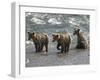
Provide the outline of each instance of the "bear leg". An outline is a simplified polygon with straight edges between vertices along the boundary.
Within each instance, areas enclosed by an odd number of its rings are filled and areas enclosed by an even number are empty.
[[[38,52],[38,45],[36,43],[35,46],[36,52]]]
[[[40,53],[43,49],[43,47],[44,45],[42,40],[39,40],[38,43],[38,50]]]
[[[61,46],[58,42],[57,46],[57,50],[61,50],[59,47]]]
[[[41,47],[40,43],[35,43],[35,46],[36,52],[40,52],[42,50],[40,49]]]
[[[65,49],[65,47],[62,43],[61,48],[61,53],[63,53]]]
[[[69,45],[68,43],[67,48],[67,52],[69,52],[70,43]]]
[[[66,45],[64,51],[66,54],[67,50],[67,46]]]
[[[48,51],[48,44],[45,45],[46,51],[47,53]]]
[[[40,46],[40,51],[43,51],[44,44],[42,42]]]

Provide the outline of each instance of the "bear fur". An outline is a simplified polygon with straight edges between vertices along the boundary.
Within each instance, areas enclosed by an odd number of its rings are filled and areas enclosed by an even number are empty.
[[[28,40],[32,39],[34,43],[36,51],[37,52],[39,52],[43,51],[44,46],[45,48],[47,53],[48,51],[48,45],[49,41],[48,36],[46,33],[37,32],[33,32],[33,33],[28,32],[28,37],[29,35]]]
[[[79,28],[75,28],[73,34],[73,35],[77,35],[77,43],[76,48],[79,49],[86,49],[87,47],[87,43],[85,37],[84,38],[83,33],[82,31],[81,33]]]
[[[52,34],[53,39],[52,42],[53,42],[57,41],[57,49],[62,51],[61,52],[61,53],[65,53],[69,51],[69,49],[71,41],[70,35],[66,32],[60,32]],[[61,50],[60,48],[61,46]]]

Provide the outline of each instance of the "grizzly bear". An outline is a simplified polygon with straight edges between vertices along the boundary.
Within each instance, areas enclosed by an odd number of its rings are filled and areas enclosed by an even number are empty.
[[[46,52],[48,52],[48,45],[49,41],[48,36],[46,33],[34,32],[32,33],[28,32],[28,40],[32,39],[34,43],[36,51],[37,52],[41,52],[45,46]]]
[[[66,32],[60,32],[52,34],[53,39],[52,42],[53,42],[57,41],[57,49],[62,51],[61,52],[61,53],[65,53],[69,51],[69,49],[71,41],[70,35]],[[61,46],[61,50],[60,48]]]
[[[73,34],[73,35],[77,35],[77,43],[76,48],[79,49],[86,49],[87,47],[87,43],[85,37],[84,38],[83,33],[82,31],[81,33],[79,28],[75,28]]]

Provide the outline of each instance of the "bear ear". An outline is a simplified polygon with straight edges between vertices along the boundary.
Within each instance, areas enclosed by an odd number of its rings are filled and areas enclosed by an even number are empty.
[[[33,31],[32,36],[36,37],[36,33],[34,32]]]
[[[34,35],[35,33],[36,32],[31,33]]]
[[[61,36],[57,34],[56,36],[59,40],[60,37]]]
[[[59,35],[56,35],[56,37],[59,37]]]
[[[26,32],[29,34],[30,34],[30,32]]]
[[[80,30],[81,29],[76,30],[79,32]]]

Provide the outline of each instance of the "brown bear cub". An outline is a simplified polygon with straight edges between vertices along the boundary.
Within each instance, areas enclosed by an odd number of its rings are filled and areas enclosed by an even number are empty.
[[[77,43],[76,48],[79,49],[86,49],[87,47],[87,43],[85,37],[84,38],[83,33],[82,31],[81,33],[79,28],[75,28],[77,29],[74,29],[73,35],[77,35]]]
[[[71,41],[70,35],[66,32],[60,32],[52,34],[53,39],[52,42],[53,42],[57,41],[57,49],[62,51],[61,52],[61,53],[65,53],[69,51],[69,49]],[[61,50],[60,48],[61,46]]]
[[[48,36],[46,33],[34,32],[32,33],[28,32],[28,40],[32,39],[34,43],[36,51],[36,52],[40,52],[43,51],[44,46],[46,50],[47,53],[48,51],[48,45],[49,41]]]

